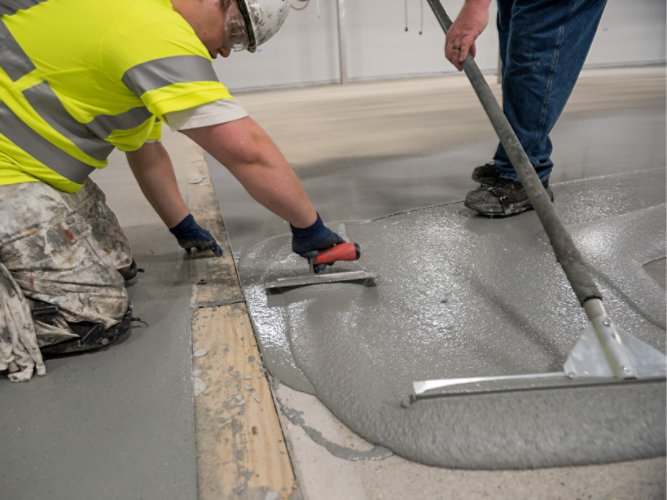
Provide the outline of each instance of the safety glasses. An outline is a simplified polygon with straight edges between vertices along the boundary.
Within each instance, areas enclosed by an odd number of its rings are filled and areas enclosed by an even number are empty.
[[[236,2],[237,1],[232,1],[225,13],[225,18],[223,39],[224,45],[232,51],[242,51],[247,49],[249,45],[249,38],[245,22]]]

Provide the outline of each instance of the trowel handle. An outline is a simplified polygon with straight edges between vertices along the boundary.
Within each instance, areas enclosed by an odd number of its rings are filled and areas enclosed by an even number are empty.
[[[337,261],[353,261],[359,259],[360,255],[360,249],[359,245],[353,242],[345,242],[323,251],[319,253],[312,263],[314,265],[323,265],[332,264]]]

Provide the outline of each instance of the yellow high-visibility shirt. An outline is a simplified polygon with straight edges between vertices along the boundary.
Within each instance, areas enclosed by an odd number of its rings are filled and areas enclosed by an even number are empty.
[[[0,5],[0,163],[0,185],[41,180],[65,192],[76,192],[90,172],[107,165],[107,158],[115,146],[122,151],[137,150],[147,139],[158,139],[161,134],[161,121],[167,113],[181,111],[221,99],[233,99],[216,77],[208,51],[182,16],[174,11],[170,0],[22,0]]]

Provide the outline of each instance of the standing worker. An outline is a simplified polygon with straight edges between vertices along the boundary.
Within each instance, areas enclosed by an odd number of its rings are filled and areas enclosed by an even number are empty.
[[[296,175],[272,140],[247,114],[215,76],[211,59],[239,50],[253,51],[277,32],[289,11],[289,2],[277,0],[1,0],[0,5],[0,283],[0,371],[8,371],[11,381],[24,381],[45,373],[42,353],[60,354],[94,349],[108,344],[129,328],[131,309],[124,281],[137,273],[127,241],[100,189],[87,176],[105,165],[114,146],[125,152],[132,171],[144,195],[183,248],[210,251],[219,256],[223,253],[212,235],[196,223],[180,195],[170,158],[160,141],[162,121],[188,136],[227,168],[257,201],[291,224],[294,251],[307,258],[344,240],[324,225]]]
[[[497,21],[502,72],[503,111],[552,200],[553,194],[547,183],[554,164],[551,159],[552,145],[549,135],[561,114],[572,91],[585,61],[606,4],[606,0],[499,0]],[[482,185],[466,195],[465,206],[489,217],[510,216],[532,209],[532,205],[503,147],[500,143],[492,161],[473,170],[472,178]],[[475,56],[475,41],[488,24],[490,0],[466,0],[458,16],[446,34],[445,55],[460,71],[467,55]]]

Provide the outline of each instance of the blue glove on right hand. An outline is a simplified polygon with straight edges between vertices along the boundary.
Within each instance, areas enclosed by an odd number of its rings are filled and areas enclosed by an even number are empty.
[[[318,218],[314,224],[306,228],[296,228],[290,225],[293,237],[292,240],[292,250],[301,256],[308,259],[313,259],[321,251],[332,247],[345,241],[340,236],[326,227],[318,214]]]

